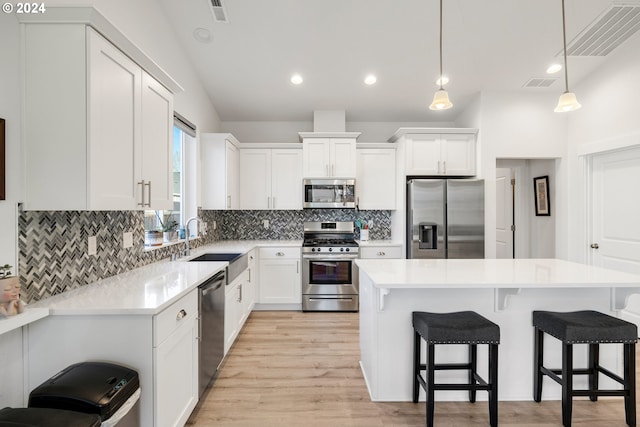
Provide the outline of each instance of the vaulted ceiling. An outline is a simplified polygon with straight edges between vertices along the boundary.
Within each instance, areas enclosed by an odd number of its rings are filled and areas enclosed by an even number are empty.
[[[444,74],[451,80],[446,87],[455,106],[450,111],[429,111],[438,76],[439,0],[319,0],[159,0],[200,77],[221,119],[225,121],[288,121],[311,120],[314,110],[345,109],[348,121],[453,121],[474,97],[483,90],[563,93],[564,87],[563,72],[548,76],[546,69],[551,62],[561,61],[562,35],[561,0],[444,0],[443,49]],[[566,0],[567,39],[570,43],[614,4],[611,0]],[[607,56],[569,56],[569,80],[572,88],[605,61]],[[524,88],[531,78],[556,79],[548,87]],[[211,2],[220,2],[219,15],[223,14],[229,22],[218,22],[212,13]],[[296,87],[288,79],[297,71],[305,81]],[[369,72],[377,76],[377,84],[369,86],[362,81]],[[625,12],[626,20],[639,13],[640,7],[634,7]],[[209,35],[209,41],[197,41],[194,32],[200,37]],[[639,6],[640,0],[632,0],[624,3]]]

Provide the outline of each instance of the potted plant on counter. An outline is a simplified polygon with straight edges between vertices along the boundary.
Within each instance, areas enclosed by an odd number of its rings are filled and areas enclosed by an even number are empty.
[[[163,240],[166,244],[178,240],[178,235],[177,231],[178,225],[177,221],[175,220],[173,212],[170,212],[164,219],[156,210],[156,215],[159,221],[163,235]]]
[[[11,275],[11,265],[7,264],[0,266],[0,318],[2,318],[18,314],[24,312],[25,303],[20,300],[20,292],[21,288],[19,278]]]

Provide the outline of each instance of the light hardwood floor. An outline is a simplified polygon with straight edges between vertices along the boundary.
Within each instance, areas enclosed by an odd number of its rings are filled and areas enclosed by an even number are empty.
[[[424,403],[371,403],[359,365],[358,313],[257,312],[252,313],[222,367],[219,377],[212,388],[208,389],[187,425],[192,426],[424,426]],[[499,402],[499,425],[504,426],[561,426],[561,402],[555,401],[538,403],[529,402]],[[606,427],[625,426],[622,398],[601,399],[596,403],[585,401],[574,401],[573,426]],[[486,402],[480,401],[474,404],[463,402],[435,402],[435,425],[444,427],[488,426],[488,410]]]

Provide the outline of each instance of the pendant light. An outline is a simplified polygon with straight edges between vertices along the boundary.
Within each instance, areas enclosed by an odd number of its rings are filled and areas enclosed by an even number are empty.
[[[429,107],[432,110],[441,110],[450,109],[453,105],[449,99],[448,93],[444,89],[442,83],[443,78],[442,67],[442,31],[443,23],[442,15],[443,17],[442,8],[443,0],[440,0],[440,31],[439,35],[440,39],[439,53],[440,57],[440,88],[434,95],[433,101]]]
[[[565,0],[562,0],[562,12],[563,34],[564,72],[565,70],[565,91],[559,98],[559,100],[554,112],[567,112],[576,110],[581,108],[581,104],[579,104],[574,93],[569,91],[568,79],[567,58],[566,26],[565,21]]]

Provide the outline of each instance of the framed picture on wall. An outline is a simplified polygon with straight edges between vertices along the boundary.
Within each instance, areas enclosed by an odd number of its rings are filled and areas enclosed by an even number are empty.
[[[535,206],[535,216],[550,216],[550,208],[549,185],[549,176],[541,176],[533,178],[534,184]]]
[[[5,163],[5,120],[0,117],[0,200],[5,200],[6,196],[6,177],[5,170],[6,172]]]

